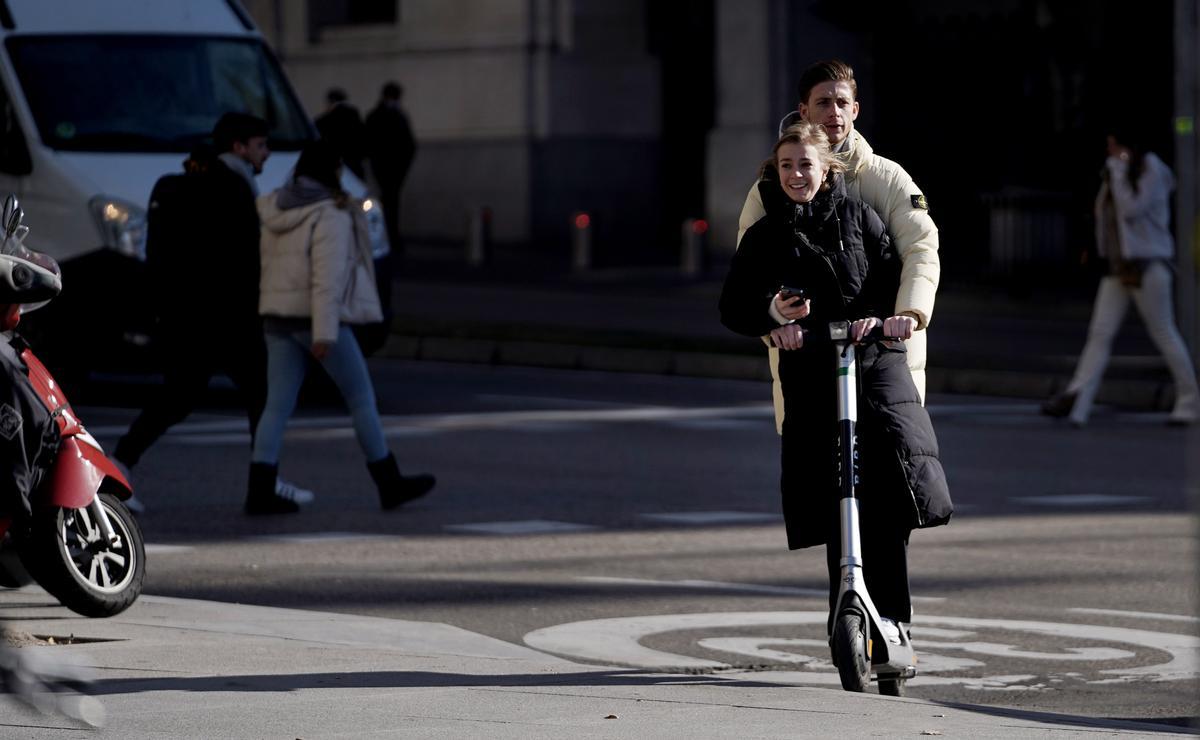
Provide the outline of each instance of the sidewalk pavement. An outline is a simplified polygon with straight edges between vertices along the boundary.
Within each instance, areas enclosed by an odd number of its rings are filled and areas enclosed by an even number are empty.
[[[910,737],[1009,738],[1165,737],[1190,732],[1147,723],[1104,720],[850,693],[827,688],[797,688],[696,674],[674,675],[579,664],[444,624],[144,596],[124,614],[108,619],[76,618],[36,587],[0,592],[0,609],[11,630],[43,638],[53,636],[57,645],[19,648],[89,665],[95,679],[88,692],[104,704],[106,728],[93,736],[129,739],[172,737],[255,738],[417,737],[422,738],[683,738]],[[0,737],[61,738],[88,736],[86,726],[64,717],[37,713],[0,693]]]
[[[672,269],[595,270],[581,275],[519,274],[409,259],[394,289],[395,318],[392,336],[381,355],[426,360],[749,379],[769,379],[762,341],[736,336],[720,324],[717,307],[723,271],[714,270],[707,278],[688,280]],[[1085,340],[1094,284],[1065,289],[1032,288],[1019,295],[1002,288],[943,279],[929,333],[927,392],[975,394],[1043,399],[1065,387]],[[1166,368],[1132,310],[1116,345],[1097,403],[1142,410],[1170,410],[1174,391]]]

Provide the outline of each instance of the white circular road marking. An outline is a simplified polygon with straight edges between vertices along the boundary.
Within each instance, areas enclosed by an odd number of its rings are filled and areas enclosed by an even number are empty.
[[[922,615],[917,630],[918,665],[924,685],[955,684],[984,689],[1039,688],[1034,675],[954,676],[954,672],[982,667],[986,663],[974,658],[991,656],[1053,663],[1110,661],[1134,658],[1146,648],[1165,653],[1170,659],[1150,665],[1098,669],[1090,680],[1077,673],[1060,674],[1098,684],[1146,681],[1195,680],[1200,674],[1200,638],[1191,635],[1096,625]],[[822,611],[793,612],[737,612],[640,616],[582,621],[535,630],[524,637],[526,645],[550,653],[605,664],[668,672],[710,670],[719,676],[742,679],[752,672],[756,679],[776,683],[829,685],[837,682],[837,675],[828,658],[828,647],[823,640],[712,635],[697,641],[701,647],[761,660],[796,663],[798,671],[737,671],[731,663],[655,650],[640,644],[643,637],[686,630],[714,630],[826,624],[827,614]],[[1032,649],[1021,645],[1020,633],[1061,638],[1066,641],[1058,650]],[[1012,634],[1015,644],[997,641]],[[1072,645],[1076,640],[1094,643],[1088,646]],[[977,639],[981,630],[987,632],[988,640]]]

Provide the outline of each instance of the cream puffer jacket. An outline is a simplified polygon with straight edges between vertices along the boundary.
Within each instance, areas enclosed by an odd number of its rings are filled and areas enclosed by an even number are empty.
[[[902,260],[901,282],[895,306],[896,314],[908,312],[917,317],[918,330],[906,343],[908,365],[921,398],[925,399],[926,329],[932,316],[940,274],[938,231],[929,215],[927,203],[922,192],[899,164],[876,154],[866,140],[857,130],[852,130],[847,150],[835,154],[847,167],[844,177],[849,194],[864,201],[882,217]],[[755,183],[750,188],[739,219],[738,243],[746,230],[766,214]],[[773,381],[777,428],[782,430],[783,414],[782,394],[778,378],[778,349],[769,348],[769,358]]]
[[[332,342],[336,340],[340,323],[361,323],[383,320],[380,302],[374,282],[374,269],[365,219],[358,204],[352,201],[344,208],[339,208],[331,198],[284,210],[277,206],[278,190],[259,198],[257,202],[261,225],[261,273],[259,303],[259,315],[296,318],[311,317],[313,342]]]

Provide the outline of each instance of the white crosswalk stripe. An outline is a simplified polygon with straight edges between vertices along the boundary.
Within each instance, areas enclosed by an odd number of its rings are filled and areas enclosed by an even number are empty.
[[[579,532],[595,530],[595,526],[567,522],[544,520],[524,520],[522,521],[503,521],[448,525],[442,527],[448,531],[462,533],[501,535],[523,535]]]
[[[1010,497],[1010,501],[1017,503],[1041,506],[1072,507],[1087,508],[1120,506],[1143,503],[1154,500],[1150,497],[1140,496],[1093,494],[1071,494],[1069,495],[1052,495],[1017,497]]]
[[[780,515],[758,512],[718,511],[693,511],[686,512],[646,513],[637,515],[643,519],[667,523],[698,525],[771,522],[780,521]]]

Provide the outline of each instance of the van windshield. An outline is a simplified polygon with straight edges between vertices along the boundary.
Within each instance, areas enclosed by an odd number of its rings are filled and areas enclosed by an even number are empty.
[[[269,145],[276,150],[297,150],[314,137],[309,120],[296,101],[277,64],[259,40],[177,36],[104,35],[32,36],[9,37],[7,47],[44,145],[57,150],[112,152],[186,152],[208,137],[219,115],[231,111],[247,112],[265,119],[270,127]]]

